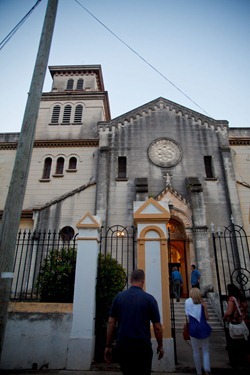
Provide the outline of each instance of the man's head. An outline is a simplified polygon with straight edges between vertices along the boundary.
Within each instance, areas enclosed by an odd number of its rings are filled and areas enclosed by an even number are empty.
[[[192,271],[193,270],[197,269],[196,268],[196,267],[193,263],[191,266]]]
[[[145,274],[143,270],[141,269],[134,269],[131,274],[130,281],[132,285],[140,286],[142,287],[144,283],[145,279]]]

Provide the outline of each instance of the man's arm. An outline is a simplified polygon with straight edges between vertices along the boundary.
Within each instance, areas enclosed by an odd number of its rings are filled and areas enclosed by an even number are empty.
[[[112,317],[109,317],[107,328],[106,339],[106,345],[104,354],[104,358],[108,365],[109,364],[111,363],[112,353],[112,342],[114,331],[114,330],[116,323],[116,319]]]
[[[155,337],[157,341],[158,345],[157,349],[157,353],[159,353],[158,358],[159,359],[161,359],[162,358],[164,354],[163,345],[163,334],[162,327],[161,323],[153,323],[153,326]]]

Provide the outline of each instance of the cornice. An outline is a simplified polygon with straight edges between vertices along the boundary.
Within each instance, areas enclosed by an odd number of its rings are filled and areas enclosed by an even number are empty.
[[[99,143],[99,139],[84,139],[80,140],[76,139],[71,139],[73,140],[36,140],[34,143],[34,148],[48,148],[67,147],[98,147]],[[0,149],[3,150],[13,150],[17,148],[17,142],[2,142],[4,143],[0,143]]]
[[[229,143],[231,146],[236,145],[242,145],[240,146],[246,145],[250,145],[250,137],[239,137],[235,138],[229,138]]]
[[[229,126],[228,121],[224,120],[216,120],[212,118],[199,113],[176,103],[161,97],[156,99],[139,107],[120,116],[115,118],[109,122],[99,122],[97,126],[101,129],[109,128],[111,130],[113,126],[122,126],[128,123],[133,124],[134,120],[136,120],[141,117],[148,115],[152,112],[163,109],[176,113],[176,115],[184,117],[192,120],[198,124],[214,130],[219,130],[227,133]]]

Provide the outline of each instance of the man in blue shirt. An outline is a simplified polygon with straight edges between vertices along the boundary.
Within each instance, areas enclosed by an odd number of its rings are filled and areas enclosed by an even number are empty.
[[[195,288],[200,288],[200,279],[201,275],[199,271],[197,270],[195,265],[193,263],[191,266],[191,282],[192,288],[197,287]]]
[[[157,351],[159,360],[164,356],[163,345],[163,339],[162,326],[160,320],[160,315],[157,302],[153,296],[143,290],[145,275],[143,270],[137,269],[132,272],[131,277],[131,287],[127,290],[117,294],[113,301],[110,311],[107,329],[107,341],[104,356],[107,363],[111,363],[112,351],[112,340],[116,323],[118,323],[117,338],[117,352],[121,370],[124,375],[150,375],[153,355],[151,340],[150,322],[152,322],[154,333],[158,344]]]
[[[174,295],[178,303],[180,301],[181,291],[181,287],[183,283],[182,277],[181,273],[177,270],[177,267],[173,267],[172,269],[172,273],[173,291]]]

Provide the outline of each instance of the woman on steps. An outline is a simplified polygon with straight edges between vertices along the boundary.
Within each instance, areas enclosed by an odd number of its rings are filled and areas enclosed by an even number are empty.
[[[185,311],[189,325],[189,332],[193,353],[193,355],[196,371],[198,375],[202,375],[202,363],[206,375],[211,373],[210,361],[209,344],[209,337],[212,330],[210,326],[207,322],[209,318],[206,303],[203,301],[201,291],[197,288],[192,288],[190,291],[190,297],[185,302]],[[202,360],[200,354],[200,347],[202,350]]]

